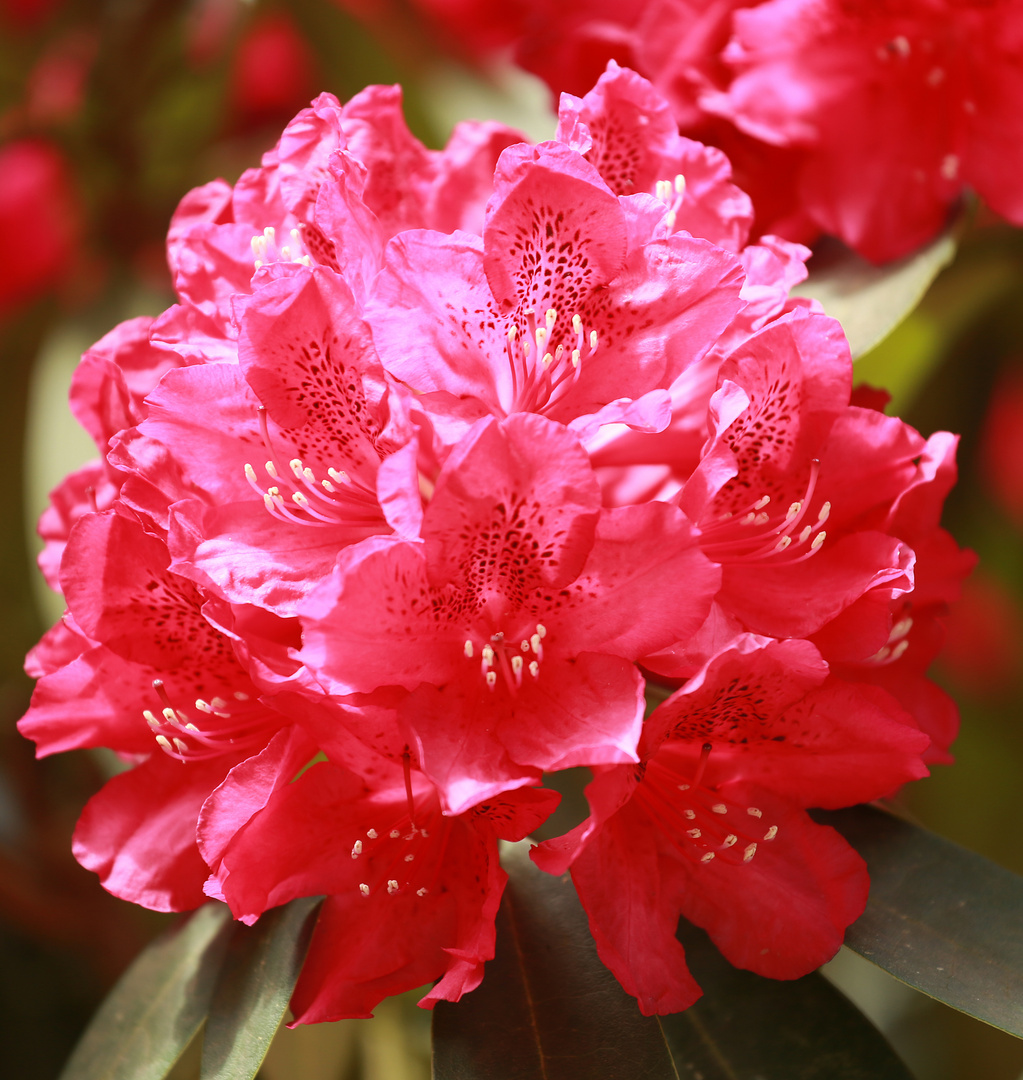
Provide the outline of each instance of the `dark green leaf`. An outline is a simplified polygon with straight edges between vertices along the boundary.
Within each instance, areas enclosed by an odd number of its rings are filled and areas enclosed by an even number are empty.
[[[904,982],[949,1005],[1019,1037],[1023,1037],[1023,879],[976,854],[874,807],[862,806],[836,811],[813,813],[816,819],[837,828],[867,861],[872,885],[866,911],[846,932],[846,945]]]
[[[206,1017],[215,982],[232,928],[227,906],[210,902],[147,946],[108,995],[65,1066],[60,1080],[162,1080],[191,1040]]]
[[[681,1077],[708,1080],[911,1080],[911,1075],[881,1035],[859,1011],[821,975],[814,973],[793,981],[776,981],[733,968],[719,953],[704,932],[683,922],[678,931],[691,969],[705,995],[686,1012],[660,1018]]]
[[[231,940],[210,1008],[203,1040],[201,1080],[249,1080],[256,1075],[285,1012],[304,960],[321,897],[299,899],[263,914],[254,927],[238,926]]]
[[[823,244],[811,260],[809,280],[793,288],[793,294],[812,297],[820,301],[826,312],[842,324],[854,358],[861,356],[883,340],[917,305],[938,273],[954,259],[958,226],[953,225],[923,249],[905,258],[877,267],[836,241]]]
[[[434,1015],[433,1080],[639,1080],[678,1080],[657,1019],[642,1016],[633,998],[627,995],[598,957],[585,916],[568,875],[558,879],[537,870],[528,857],[527,842],[508,849],[504,864],[511,878],[498,914],[496,956],[488,965],[482,985],[456,1004],[438,1003]]]

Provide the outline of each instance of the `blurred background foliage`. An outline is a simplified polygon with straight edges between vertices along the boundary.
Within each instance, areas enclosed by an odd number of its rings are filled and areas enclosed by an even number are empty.
[[[410,128],[430,146],[439,146],[459,117],[500,118],[538,139],[551,136],[554,123],[546,88],[505,64],[482,70],[457,57],[457,46],[403,5],[300,0],[0,0],[0,433],[7,503],[0,519],[0,1049],[6,1074],[25,1080],[54,1078],[91,1012],[125,965],[166,920],[109,897],[70,855],[70,835],[82,805],[104,780],[104,759],[83,752],[38,762],[14,728],[32,688],[22,671],[23,656],[62,609],[34,570],[34,525],[50,489],[94,451],[66,409],[67,384],[81,351],[123,318],[162,310],[172,299],[162,245],[169,217],[185,190],[221,175],[231,181],[273,144],[286,121],[316,93],[328,89],[344,100],[370,82],[402,82]],[[945,521],[960,543],[976,549],[981,561],[953,617],[936,676],[960,701],[963,723],[955,764],[902,792],[899,806],[918,822],[1018,872],[1023,872],[1023,727],[1018,720],[1023,693],[1023,235],[980,210],[968,226],[957,257],[910,316],[857,365],[858,380],[889,389],[894,411],[926,433],[945,428],[962,433],[960,482],[948,502]],[[1023,1074],[1023,1043],[930,1001],[844,950],[826,972],[886,1033],[920,1080],[1013,1080]],[[264,1080],[410,1080],[429,1075],[429,1018],[409,995],[384,1003],[375,1019],[281,1032],[260,1072]],[[189,1052],[174,1070],[177,1080],[197,1076],[198,1056]]]

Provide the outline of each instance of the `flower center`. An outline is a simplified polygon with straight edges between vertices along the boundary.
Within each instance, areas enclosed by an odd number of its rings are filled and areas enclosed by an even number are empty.
[[[737,511],[724,512],[715,521],[701,528],[701,546],[707,556],[718,562],[759,562],[771,558],[772,565],[797,563],[812,557],[823,545],[827,534],[823,527],[831,513],[831,502],[826,500],[820,507],[814,522],[805,523],[821,464],[815,459],[812,463],[806,490],[802,498],[790,504],[784,514],[770,512],[771,496],[766,494]],[[788,553],[784,559],[777,558],[783,551]]]
[[[464,644],[464,656],[472,661],[479,654],[481,675],[489,689],[493,690],[497,687],[499,673],[513,694],[522,684],[523,677],[526,672],[535,680],[539,677],[540,664],[543,659],[543,640],[548,633],[544,624],[536,623],[532,633],[517,640],[517,635],[506,638],[504,631],[497,631],[482,642],[467,638]]]
[[[266,741],[271,725],[268,711],[243,691],[234,691],[230,702],[216,695],[209,701],[196,697],[193,710],[186,710],[173,702],[162,680],[154,679],[152,685],[163,706],[158,714],[150,709],[143,710],[143,716],[153,733],[157,743],[166,754],[181,761],[207,760],[227,752],[260,747]],[[195,722],[202,716],[202,726]]]
[[[701,783],[713,745],[705,742],[693,774],[682,781],[674,762],[665,761],[663,753],[649,761],[635,794],[650,817],[661,825],[665,836],[686,860],[695,864],[706,864],[719,857],[732,864],[749,863],[755,856],[760,844],[774,840],[779,828],[773,824],[764,829],[762,809],[754,806],[742,806]]]
[[[311,256],[306,253],[299,228],[291,228],[285,243],[278,245],[275,227],[267,226],[262,233],[252,237],[251,246],[254,258],[254,267],[257,271],[263,266],[279,262],[286,263],[299,263],[310,268],[312,264]]]
[[[561,399],[578,379],[584,361],[592,357],[598,346],[598,336],[595,330],[585,331],[581,316],[577,313],[572,316],[570,331],[557,325],[559,313],[554,307],[546,311],[543,324],[537,325],[535,310],[524,311],[525,328],[512,323],[507,332],[507,354],[511,379],[511,405],[507,412],[537,412]]]
[[[683,202],[686,184],[684,175],[676,174],[674,181],[664,180],[657,180],[655,188],[655,196],[668,207],[664,219],[669,233],[674,229],[678,212]]]
[[[246,479],[255,492],[261,497],[268,512],[274,517],[286,523],[320,527],[332,527],[341,524],[376,523],[382,518],[374,486],[343,470],[329,466],[325,476],[320,476],[299,458],[293,458],[284,468],[270,439],[265,406],[258,406],[259,421],[264,445],[270,456],[263,468],[272,482],[264,489],[260,486],[256,469],[248,461],[244,468]]]

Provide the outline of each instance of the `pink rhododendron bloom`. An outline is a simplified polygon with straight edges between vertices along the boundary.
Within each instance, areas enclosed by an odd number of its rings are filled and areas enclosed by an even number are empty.
[[[44,752],[107,746],[131,764],[88,803],[75,836],[75,855],[116,894],[162,910],[189,909],[211,896],[248,924],[298,896],[327,897],[291,1007],[298,1024],[368,1015],[383,997],[439,979],[422,1004],[459,999],[482,979],[505,881],[496,843],[523,838],[549,815],[557,796],[538,787],[544,774],[579,766],[593,769],[589,821],[542,846],[536,860],[554,873],[571,868],[603,958],[648,1013],[686,1007],[698,995],[673,936],[680,913],[707,928],[733,962],[774,977],[793,978],[827,960],[864,904],[868,880],[860,858],[805,811],[885,796],[947,756],[958,720],[953,703],[925,677],[971,558],[938,525],[955,472],[953,435],[924,436],[877,410],[877,395],[851,392],[852,362],[839,324],[789,290],[806,275],[807,248],[770,234],[749,243],[753,209],[722,152],[681,136],[664,97],[636,73],[610,63],[591,90],[562,100],[556,137],[534,147],[500,124],[462,124],[442,151],[426,150],[405,127],[397,88],[371,87],[345,104],[323,94],[287,125],[276,147],[232,186],[218,180],[186,195],[172,220],[166,246],[179,302],[160,316],[125,322],[86,353],[72,383],[72,408],[102,455],[58,487],[42,523],[44,569],[69,611],[28,658],[39,685],[21,728]],[[647,679],[666,683],[672,697],[644,720]]]
[[[645,426],[661,424],[666,389],[679,372],[706,352],[741,306],[741,264],[726,251],[683,234],[664,235],[665,205],[649,195],[616,196],[584,157],[558,143],[514,147],[502,154],[482,236],[413,232],[400,235],[390,245],[367,312],[384,365],[416,391],[429,395],[422,405],[428,410],[457,410],[464,416],[537,412],[565,423],[595,414],[605,423],[618,421]]]
[[[541,844],[532,854],[541,867],[558,874],[570,866],[601,956],[647,1015],[686,1009],[701,993],[688,971],[674,931],[680,914],[703,927],[732,964],[775,978],[795,978],[816,968],[837,952],[844,928],[862,912],[869,888],[864,862],[834,830],[813,823],[803,808],[840,806],[875,798],[926,772],[919,758],[928,740],[883,692],[836,681],[810,643],[741,636],[653,713],[643,734],[642,764],[601,771],[587,789],[592,817],[564,837]]]
[[[194,497],[181,497],[171,510],[169,542],[177,570],[235,602],[256,602],[280,614],[293,614],[296,602],[329,573],[338,552],[346,544],[402,526],[402,485],[407,468],[381,478],[382,462],[395,456],[411,439],[405,391],[383,373],[366,325],[357,316],[352,295],[340,277],[328,268],[298,266],[289,275],[265,281],[238,311],[240,330],[238,363],[192,366],[168,375],[148,400],[148,415],[137,431],[168,449]],[[159,487],[160,477],[130,444],[124,448],[125,467]],[[408,484],[416,485],[415,445]]]
[[[456,1000],[481,982],[484,962],[494,956],[494,920],[507,876],[498,864],[497,839],[520,840],[547,817],[560,798],[556,793],[527,787],[496,795],[456,816],[444,814],[434,786],[409,764],[382,758],[349,739],[342,749],[335,739],[332,752],[342,760],[316,762],[294,779],[302,764],[282,733],[261,754],[233,772],[204,806],[198,833],[200,848],[213,872],[206,891],[228,903],[236,917],[252,922],[267,908],[300,896],[328,894],[291,1007],[297,1024],[368,1015],[383,997],[441,979],[420,1003],[429,1008],[438,1000]]]
[[[75,854],[116,895],[158,910],[180,910],[200,904],[208,871],[198,852],[195,829],[203,802],[235,766],[263,748],[274,734],[292,724],[262,704],[249,672],[256,649],[269,661],[283,661],[294,637],[293,628],[265,613],[247,613],[208,599],[185,580],[171,573],[165,544],[127,516],[109,511],[87,515],[75,525],[63,559],[60,584],[70,609],[64,621],[47,635],[31,656],[31,671],[41,676],[29,710],[18,727],[45,754],[81,747],[106,746],[140,763],[112,779],[88,804],[75,832]]]
[[[422,768],[440,788],[446,808],[456,813],[496,792],[537,779],[541,772],[582,764],[633,761],[643,713],[642,679],[632,661],[694,631],[704,618],[719,580],[717,569],[699,553],[689,524],[679,510],[662,503],[602,511],[598,484],[580,443],[566,430],[538,416],[517,415],[501,421],[480,420],[449,456],[424,515],[421,542],[371,540],[341,552],[334,575],[302,608],[303,660],[331,694],[346,695],[397,685],[412,693],[402,710],[411,745],[419,745]]]

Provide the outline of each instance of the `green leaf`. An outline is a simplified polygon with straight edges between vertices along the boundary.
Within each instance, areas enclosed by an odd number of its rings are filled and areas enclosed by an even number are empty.
[[[854,359],[866,353],[890,334],[917,305],[936,276],[954,258],[960,226],[957,221],[927,246],[908,257],[877,267],[836,241],[825,241],[812,256],[809,278],[792,290],[793,295],[813,297],[821,302],[827,314],[837,319],[842,325],[850,345]]]
[[[814,811],[814,818],[839,830],[866,860],[872,881],[866,912],[846,931],[846,945],[909,985],[953,1007],[1019,1037],[1023,1037],[1023,879],[979,855],[871,806],[861,806],[837,811]]]
[[[299,899],[263,914],[254,927],[238,926],[231,940],[213,998],[204,1034],[200,1080],[249,1080],[256,1075],[286,1010],[305,957],[321,897]]]
[[[198,1030],[206,1016],[216,979],[233,926],[226,904],[208,903],[147,946],[108,995],[65,1065],[60,1080],[162,1080]]]
[[[703,1080],[911,1080],[911,1074],[871,1023],[822,976],[815,972],[793,981],[776,981],[736,969],[723,958],[703,931],[682,921],[678,935],[685,948],[690,969],[705,994],[691,1009],[660,1019],[681,1077],[703,1076]]]
[[[634,999],[625,993],[597,955],[585,916],[568,875],[558,878],[540,872],[528,858],[528,842],[507,846],[503,863],[511,877],[498,914],[496,956],[487,965],[483,984],[456,1004],[440,1002],[435,1008],[433,1024],[433,1080],[643,1080],[679,1080],[656,1018],[641,1016]]]

